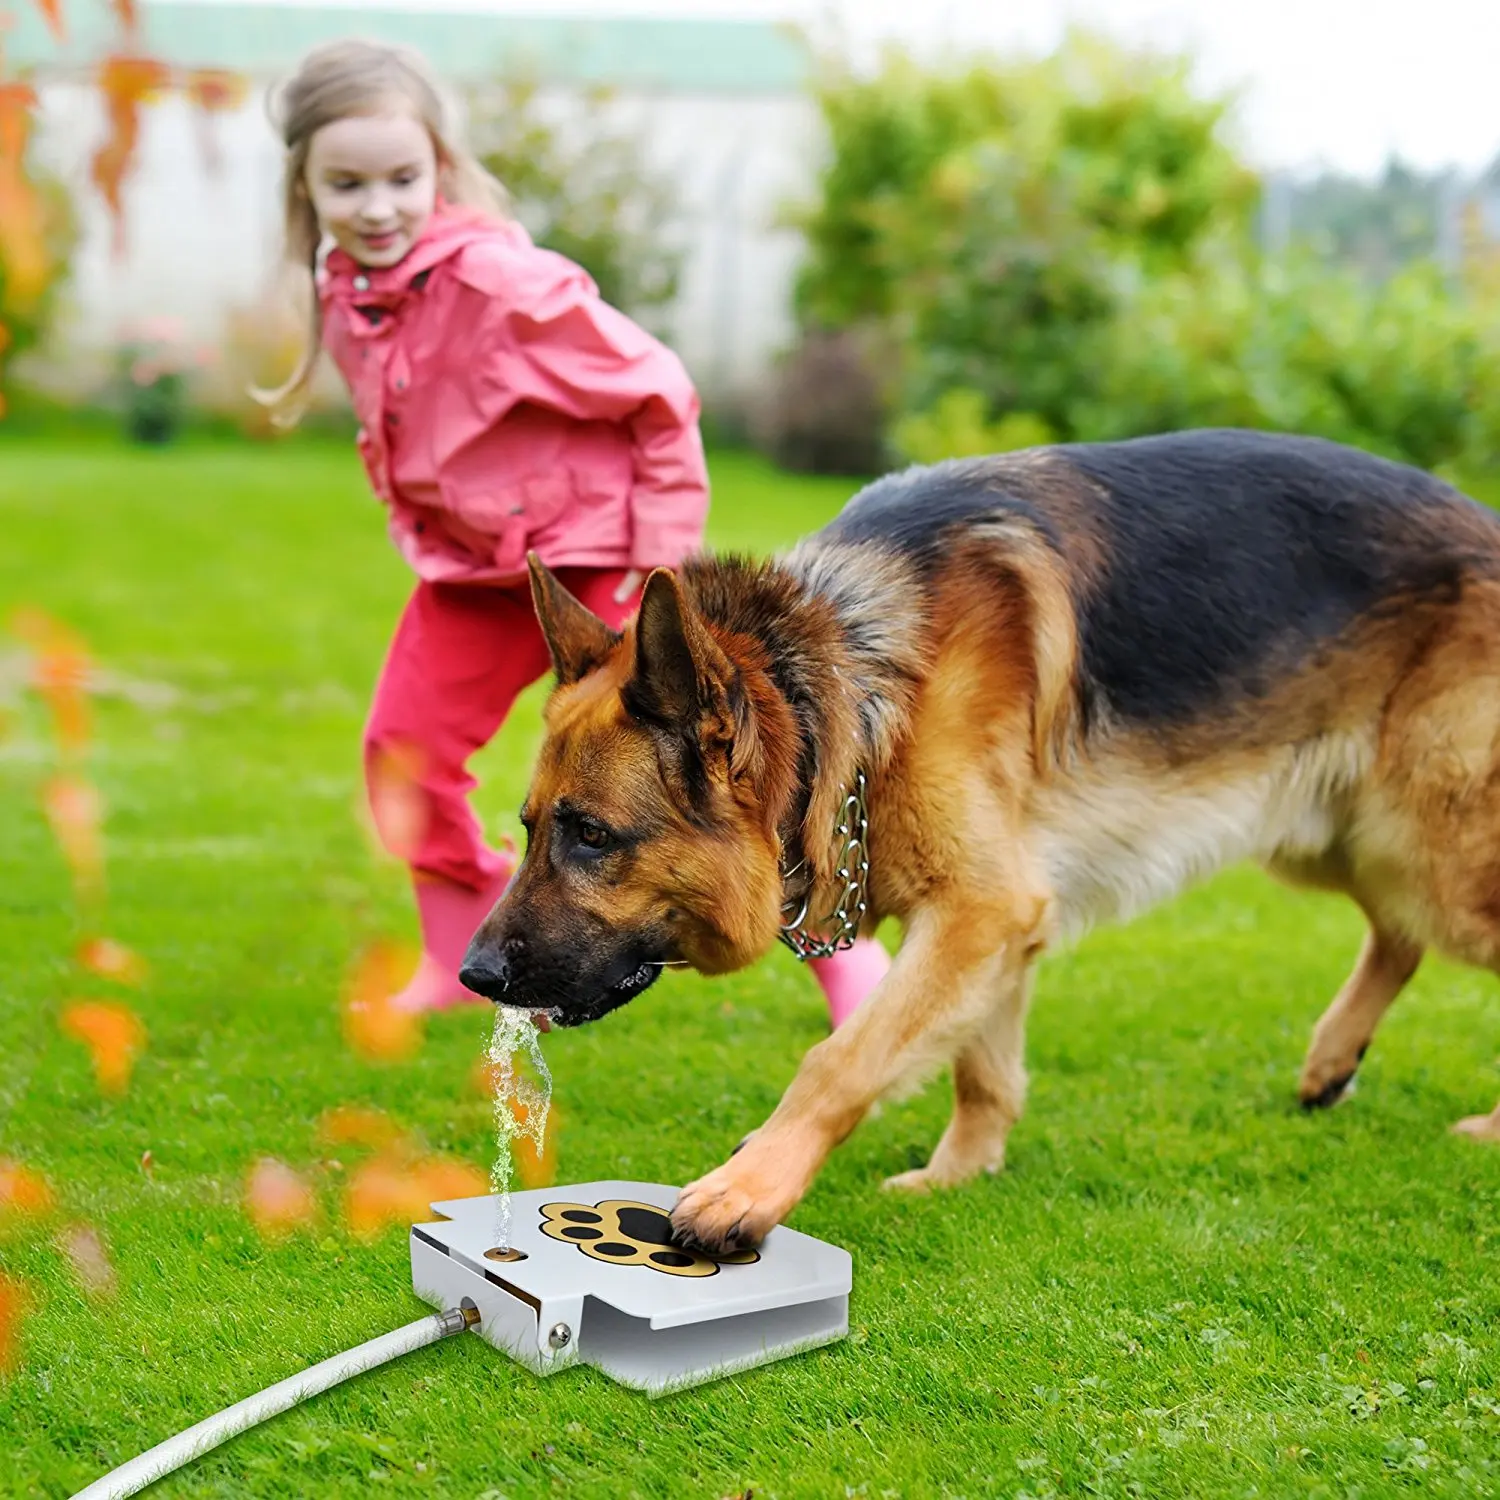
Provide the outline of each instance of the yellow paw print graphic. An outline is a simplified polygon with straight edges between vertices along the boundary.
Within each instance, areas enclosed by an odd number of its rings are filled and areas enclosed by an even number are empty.
[[[575,1244],[580,1251],[600,1261],[620,1265],[642,1265],[669,1275],[701,1277],[717,1274],[721,1264],[752,1264],[759,1260],[759,1251],[745,1250],[714,1256],[673,1243],[668,1212],[654,1205],[626,1200],[607,1200],[593,1205],[563,1202],[543,1205],[541,1229],[548,1237]]]

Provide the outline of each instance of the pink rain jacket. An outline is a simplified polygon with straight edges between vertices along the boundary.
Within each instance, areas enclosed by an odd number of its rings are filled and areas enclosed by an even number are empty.
[[[415,572],[431,582],[513,582],[524,576],[526,551],[533,547],[550,566],[633,567],[674,566],[701,543],[709,496],[695,391],[677,356],[600,298],[585,271],[561,256],[534,246],[525,230],[440,204],[412,252],[393,268],[367,270],[335,248],[319,280],[325,345],[347,381],[361,428],[359,446],[372,486],[389,510],[391,536]]]

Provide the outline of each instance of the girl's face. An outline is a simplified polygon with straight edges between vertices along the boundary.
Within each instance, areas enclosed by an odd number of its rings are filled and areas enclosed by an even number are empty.
[[[437,190],[437,160],[431,136],[421,122],[408,113],[395,112],[339,119],[317,130],[310,139],[304,175],[305,188],[322,229],[356,262],[374,269],[396,265],[416,243],[434,209]]]

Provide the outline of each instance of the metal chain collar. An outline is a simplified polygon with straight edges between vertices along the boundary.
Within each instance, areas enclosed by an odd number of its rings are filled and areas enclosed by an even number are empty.
[[[805,925],[812,893],[810,889],[793,918],[782,921],[779,937],[801,961],[826,958],[852,947],[867,909],[868,875],[866,781],[863,771],[857,772],[853,787],[847,791],[837,832],[844,840],[836,873],[844,883],[840,899],[821,924],[825,932],[832,928],[830,936],[809,932]],[[783,919],[795,904],[795,899],[782,906]],[[800,864],[783,877],[793,875]]]

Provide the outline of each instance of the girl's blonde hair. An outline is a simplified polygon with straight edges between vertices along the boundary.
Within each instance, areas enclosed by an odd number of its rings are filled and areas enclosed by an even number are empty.
[[[352,38],[323,45],[305,57],[297,72],[270,97],[271,116],[285,147],[283,194],[285,222],[285,258],[313,278],[307,342],[289,381],[273,391],[252,388],[251,395],[270,409],[274,426],[293,427],[304,412],[321,345],[322,319],[315,285],[322,235],[304,179],[310,140],[322,127],[349,117],[374,115],[393,109],[408,109],[430,134],[437,157],[439,190],[448,202],[476,208],[502,219],[510,217],[506,190],[460,142],[453,108],[421,57],[406,49]]]

